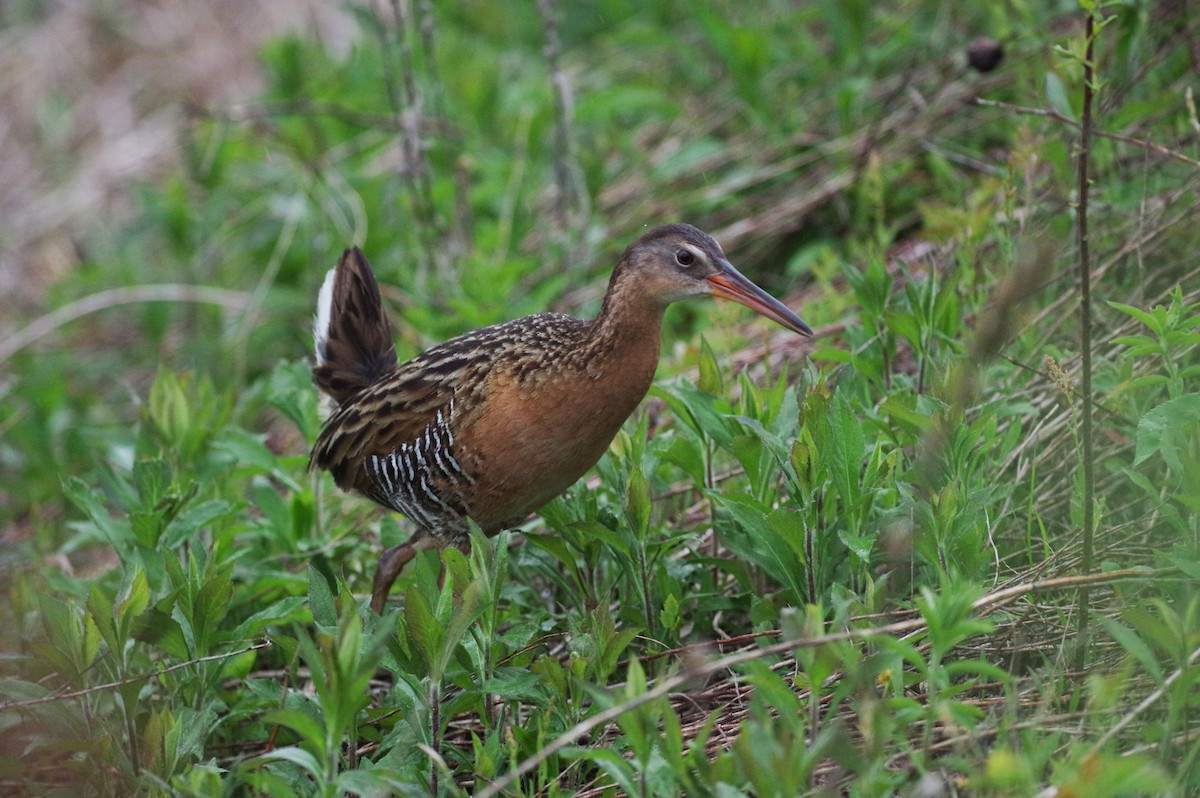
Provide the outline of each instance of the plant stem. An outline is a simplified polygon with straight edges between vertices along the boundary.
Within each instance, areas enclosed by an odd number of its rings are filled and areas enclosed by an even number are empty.
[[[649,581],[649,570],[645,542],[641,541],[639,547],[639,563],[641,582],[642,597],[645,611],[647,626],[646,634],[653,639],[656,634]]]
[[[1093,11],[1088,11],[1085,22],[1086,47],[1085,52],[1083,97],[1077,165],[1078,179],[1077,234],[1079,253],[1079,267],[1081,314],[1080,347],[1081,351],[1083,474],[1083,518],[1082,569],[1085,574],[1093,571],[1094,541],[1094,460],[1091,338],[1092,310],[1088,217],[1089,164],[1095,72],[1094,63],[1095,19]],[[1085,586],[1079,593],[1080,608],[1078,644],[1075,654],[1075,667],[1080,670],[1084,667],[1089,619],[1089,604],[1090,592]]]
[[[126,730],[129,742],[130,754],[130,758],[133,774],[136,778],[141,776],[140,759],[140,754],[136,729],[133,717],[133,710],[127,705],[123,706],[125,716]]]
[[[431,794],[436,797],[439,793],[439,779],[438,766],[441,755],[440,734],[440,708],[441,692],[440,677],[431,683],[430,692],[431,744],[437,756],[431,763]]]

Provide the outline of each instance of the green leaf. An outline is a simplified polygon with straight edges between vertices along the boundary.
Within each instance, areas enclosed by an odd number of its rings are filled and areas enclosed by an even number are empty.
[[[142,503],[143,508],[149,510],[155,508],[166,494],[171,486],[172,478],[171,470],[167,462],[160,458],[138,460],[134,463],[132,475],[134,484]]]
[[[1142,463],[1157,452],[1171,469],[1181,476],[1184,472],[1183,454],[1193,446],[1200,428],[1200,393],[1189,393],[1169,400],[1151,409],[1139,420],[1136,435],[1136,446],[1135,465]]]
[[[644,765],[649,759],[654,741],[657,737],[657,725],[650,716],[650,705],[644,704],[621,714],[617,720],[637,759]],[[647,683],[644,671],[639,660],[634,656],[629,662],[623,697],[628,701],[644,695],[647,690]]]
[[[123,650],[124,641],[117,638],[115,615],[111,598],[107,592],[98,584],[93,584],[89,591],[86,607],[90,618],[111,652],[118,652]],[[45,605],[46,600],[50,597],[44,597],[42,604],[43,624],[54,618]],[[56,628],[51,634],[56,635],[62,633]]]
[[[361,617],[355,609],[349,607],[339,620],[339,631],[337,644],[335,652],[339,672],[346,675],[353,674],[359,662],[362,651],[363,638]]]
[[[393,795],[399,794],[395,788],[400,785],[386,771],[378,772],[369,768],[369,763],[364,763],[360,768],[339,773],[335,783],[338,795],[378,796]]]
[[[112,546],[120,552],[127,550],[135,538],[129,524],[114,518],[108,510],[103,495],[77,477],[69,477],[62,485],[67,498],[90,518],[95,527]]]
[[[1069,99],[1067,90],[1061,78],[1054,71],[1047,71],[1045,78],[1045,93],[1050,106],[1059,113],[1069,118],[1073,119],[1075,115]]]
[[[310,605],[310,600],[305,596],[288,596],[272,602],[240,623],[230,635],[232,639],[253,637],[261,634],[270,626],[276,626],[291,622],[300,622],[304,614],[304,609]]]
[[[164,707],[150,713],[142,733],[142,748],[144,752],[143,767],[152,772],[156,772],[165,776],[170,774],[164,771],[166,755],[165,746],[165,739],[170,731],[176,724],[175,719],[169,709]]]
[[[312,389],[311,380],[311,366],[306,360],[297,360],[289,362],[281,362],[277,364],[271,376],[271,388],[267,400],[292,421],[309,441],[314,437],[319,426],[317,407],[317,392]]]
[[[157,547],[162,531],[162,514],[158,512],[135,511],[129,515],[130,527],[138,544],[146,549],[152,549]]]
[[[649,486],[639,464],[635,462],[631,462],[626,494],[626,516],[634,535],[639,539],[644,539],[648,530],[651,510],[651,500]]]
[[[660,611],[659,620],[664,628],[671,631],[675,630],[679,623],[680,619],[680,606],[678,601],[673,593],[668,593],[664,601],[662,610]]]
[[[837,533],[839,541],[849,549],[861,563],[865,563],[870,561],[875,542],[875,537],[868,534],[857,534],[847,528],[840,528]]]
[[[135,618],[130,631],[132,638],[155,646],[169,654],[180,659],[185,659],[191,656],[183,631],[179,623],[169,614],[155,607],[151,608]]]
[[[673,436],[665,450],[660,450],[660,456],[666,461],[683,469],[695,484],[703,484],[705,476],[705,452],[701,442],[693,436],[687,435]]]
[[[1134,631],[1115,620],[1105,616],[1100,616],[1100,620],[1110,635],[1154,677],[1157,682],[1161,683],[1163,676],[1161,667],[1157,658],[1150,647]]]
[[[763,698],[773,710],[785,715],[798,716],[803,710],[800,700],[792,687],[781,674],[776,672],[764,660],[751,660],[737,667],[746,673],[745,681],[754,686],[757,697]],[[823,677],[815,677],[813,681],[823,680]]]
[[[857,507],[861,486],[861,478],[865,446],[863,430],[843,392],[836,392],[824,417],[823,433],[817,443],[828,456],[830,478],[836,492],[843,501],[847,511]]]
[[[880,411],[886,414],[891,422],[897,426],[903,425],[909,434],[915,436],[926,433],[932,427],[932,418],[926,413],[921,411],[916,404],[916,396],[912,394],[893,394],[883,401],[879,407]]]
[[[625,795],[640,795],[641,791],[634,779],[634,772],[632,764],[624,759],[612,748],[576,748],[568,747],[563,749],[562,756],[569,759],[592,762],[609,776]]]
[[[428,673],[433,671],[442,640],[441,627],[434,617],[426,594],[414,583],[406,593],[404,612],[410,642],[414,644],[421,656],[422,662]]]
[[[605,642],[599,658],[598,671],[603,679],[614,670],[620,658],[628,646],[641,630],[635,627],[630,627],[619,630],[609,639]]]
[[[165,442],[178,444],[184,440],[192,423],[192,413],[183,383],[187,378],[182,379],[168,369],[160,368],[150,392],[149,399],[145,411],[147,418],[154,426]]]
[[[136,566],[132,571],[132,575],[126,579],[122,590],[118,593],[116,609],[120,629],[127,630],[131,628],[134,618],[144,612],[149,603],[149,587],[144,569]]]
[[[239,469],[249,468],[269,475],[280,482],[290,490],[299,492],[303,489],[296,481],[290,470],[280,467],[279,459],[265,444],[265,436],[256,435],[236,427],[228,427],[223,432],[221,438],[216,442],[216,447],[233,458]]]
[[[439,679],[444,673],[463,637],[474,622],[486,608],[480,600],[482,588],[481,580],[476,579],[470,582],[463,591],[459,602],[453,602],[451,585],[447,584],[442,594],[447,598],[445,608],[451,612],[447,622],[444,614],[440,615],[442,621],[439,626],[440,632],[439,646],[436,650],[436,658],[433,662],[431,676]]]
[[[1158,324],[1153,314],[1135,306],[1114,301],[1108,301],[1107,304],[1111,307],[1124,313],[1140,321],[1144,324],[1157,332],[1161,332]]]
[[[668,387],[651,387],[651,395],[662,398],[677,416],[696,431],[711,438],[720,446],[727,448],[733,436],[729,417],[730,407],[723,399],[698,390],[684,383],[676,383]]]
[[[572,537],[593,538],[623,555],[628,559],[632,559],[631,541],[627,537],[616,532],[598,521],[579,521],[570,525]]]
[[[714,352],[704,336],[700,336],[699,373],[698,387],[701,391],[718,396],[724,396],[723,378],[719,364]]]
[[[794,600],[803,602],[807,594],[806,573],[802,556],[804,545],[804,520],[802,515],[791,510],[783,509],[767,512],[761,504],[749,497],[714,493],[713,497],[722,508],[727,511],[733,523],[719,527],[722,542],[739,557],[760,567],[779,585],[791,592]]]
[[[44,697],[50,693],[50,689],[43,685],[13,678],[0,679],[0,697],[13,702],[36,700]]]
[[[117,637],[113,625],[110,605],[103,626],[97,624],[89,611],[81,614],[74,601],[64,602],[49,594],[39,594],[36,599],[44,638],[33,640],[35,657],[53,669],[58,671],[75,686],[82,686],[82,677],[93,664],[98,653],[101,639],[111,648]],[[99,592],[94,585],[93,592]]]
[[[169,765],[173,765],[172,770],[177,769],[179,761],[199,758],[203,753],[206,739],[218,722],[218,716],[213,707],[219,703],[215,701],[198,711],[188,707],[181,707],[178,711],[177,721],[167,733],[165,743],[168,753]]]
[[[334,628],[338,622],[338,617],[332,587],[324,574],[314,565],[310,562],[308,568],[309,600],[314,622],[323,628]]]
[[[199,655],[207,655],[220,640],[219,627],[229,610],[232,596],[231,569],[227,567],[211,567],[204,575],[200,588],[196,593],[190,609],[194,640]]]
[[[766,447],[762,438],[756,435],[738,435],[731,440],[731,450],[743,468],[750,483],[752,491],[758,496],[763,496],[766,484],[776,473],[767,466],[770,461],[765,460],[764,455]]]
[[[538,674],[522,668],[511,667],[497,668],[492,677],[486,680],[480,687],[483,692],[507,700],[531,701],[541,698],[544,694],[542,677]]]
[[[221,519],[232,516],[237,508],[230,502],[219,499],[212,499],[189,506],[173,518],[164,531],[159,541],[163,547],[172,548],[190,540],[202,529]]]
[[[255,761],[287,761],[298,765],[311,775],[315,780],[323,781],[325,770],[314,755],[298,747],[287,747],[268,752],[258,757]],[[276,712],[287,712],[287,710],[279,710]]]

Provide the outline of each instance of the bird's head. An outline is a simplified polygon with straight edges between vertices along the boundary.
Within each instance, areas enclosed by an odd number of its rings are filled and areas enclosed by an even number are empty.
[[[720,246],[712,237],[691,225],[672,224],[659,227],[646,234],[629,246],[622,257],[614,280],[628,281],[622,290],[635,291],[664,305],[687,298],[709,296],[732,300],[748,307],[788,329],[806,336],[812,335],[811,329],[792,311],[740,273],[725,256]]]

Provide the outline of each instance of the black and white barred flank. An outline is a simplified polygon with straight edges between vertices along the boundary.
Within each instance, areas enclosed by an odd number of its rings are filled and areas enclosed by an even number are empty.
[[[454,403],[452,399],[447,408],[438,410],[433,421],[414,440],[403,443],[389,454],[369,456],[363,464],[371,480],[370,494],[373,499],[399,512],[425,528],[445,526],[450,519],[459,520],[465,525],[466,508],[459,503],[443,496],[446,485],[471,484],[475,481],[464,470],[454,455],[454,436],[451,424],[454,413]]]

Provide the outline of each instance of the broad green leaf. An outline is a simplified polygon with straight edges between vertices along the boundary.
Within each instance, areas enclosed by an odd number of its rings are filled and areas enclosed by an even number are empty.
[[[491,678],[487,679],[480,687],[482,691],[505,700],[512,700],[529,701],[537,699],[544,695],[543,680],[539,674],[523,668],[506,667],[497,669]]]
[[[308,749],[317,752],[324,751],[326,740],[326,732],[325,725],[322,720],[302,710],[285,708],[272,710],[265,713],[262,718],[263,723],[281,725],[295,732]]]
[[[62,485],[67,498],[90,518],[95,527],[119,553],[127,549],[134,537],[128,522],[114,518],[107,508],[102,494],[77,477],[69,477]]]
[[[312,753],[297,747],[286,747],[265,753],[251,761],[287,761],[298,765],[311,775],[315,779],[319,781],[324,779],[325,769]],[[277,712],[284,712],[284,709]]]
[[[1161,665],[1149,645],[1133,630],[1113,619],[1106,616],[1100,616],[1100,621],[1111,636],[1153,676],[1156,681],[1161,683],[1163,676]]]
[[[1070,101],[1067,90],[1061,78],[1053,71],[1047,70],[1045,77],[1045,93],[1050,106],[1056,111],[1065,116],[1073,119],[1075,114]]]
[[[135,567],[132,571],[132,575],[126,579],[122,590],[118,593],[116,610],[119,624],[122,630],[129,629],[135,617],[144,612],[149,603],[149,587],[145,572],[141,567]]]
[[[377,772],[369,767],[370,762],[365,762],[357,769],[344,771],[338,774],[336,781],[336,787],[339,795],[376,796],[386,796],[397,795],[396,788],[399,784],[385,772]]]
[[[233,592],[230,569],[226,567],[211,566],[204,579],[192,605],[191,612],[195,642],[199,649],[198,654],[208,655],[220,638],[219,627],[229,610]]]
[[[236,427],[228,427],[222,433],[220,438],[216,443],[216,447],[233,458],[239,468],[249,468],[269,475],[280,482],[290,490],[297,492],[303,490],[288,469],[282,468],[276,455],[267,448],[262,437]]]
[[[621,657],[628,646],[641,630],[635,627],[628,627],[618,631],[609,639],[605,642],[599,658],[598,669],[603,679],[612,673]]]
[[[656,387],[651,389],[651,394],[663,398],[675,413],[697,431],[712,438],[718,445],[727,448],[732,437],[732,432],[729,417],[730,407],[724,399],[698,390],[684,383],[675,383],[668,388]]]
[[[641,791],[638,785],[634,780],[634,772],[632,764],[623,758],[612,748],[585,748],[567,747],[562,750],[561,755],[566,759],[582,760],[593,763],[607,774],[622,791],[626,795],[640,795]]]
[[[701,335],[699,359],[699,375],[698,386],[701,391],[718,396],[724,396],[723,376],[715,354],[705,337]]]
[[[1151,409],[1139,420],[1136,435],[1136,448],[1135,465],[1143,462],[1157,452],[1178,476],[1184,473],[1183,455],[1200,437],[1200,393],[1190,393],[1169,400]]]
[[[408,631],[408,639],[417,649],[428,672],[433,671],[443,637],[440,624],[435,619],[427,597],[415,583],[409,589],[406,594],[404,613]]]
[[[1129,304],[1113,301],[1108,301],[1107,304],[1111,307],[1120,311],[1140,321],[1148,327],[1157,330],[1158,326],[1157,322],[1153,314],[1140,308]]]
[[[731,450],[745,471],[755,495],[763,496],[764,482],[769,482],[775,472],[769,470],[768,463],[764,461],[765,444],[761,436],[751,435],[736,435],[731,442]]]
[[[135,619],[130,631],[133,638],[152,645],[179,659],[186,659],[191,656],[186,639],[180,625],[172,616],[156,607],[151,607]]]
[[[659,614],[659,621],[665,629],[673,631],[678,626],[680,619],[680,606],[678,601],[673,593],[668,593],[663,603],[663,607]]]
[[[144,753],[142,764],[149,771],[159,773],[164,776],[171,775],[163,770],[166,759],[171,758],[165,748],[165,741],[169,731],[176,726],[175,719],[169,709],[165,707],[151,712],[142,732],[142,749]]]
[[[123,650],[124,641],[117,638],[114,609],[110,595],[97,584],[93,584],[89,591],[86,607],[90,619],[97,629],[99,634],[112,652],[118,652]],[[43,625],[48,620],[54,617],[45,605],[46,597],[42,605]],[[62,633],[56,629],[50,633],[56,635]],[[60,604],[55,599],[49,599]]]
[[[308,568],[309,586],[308,594],[310,606],[315,624],[325,628],[334,628],[338,622],[338,618],[333,591],[328,580],[323,572],[310,563]]]
[[[203,754],[206,740],[219,719],[214,707],[221,705],[214,699],[209,705],[198,711],[188,707],[181,707],[178,711],[178,719],[168,733],[166,740],[170,755],[174,761],[199,757]]]
[[[644,539],[648,530],[651,510],[651,498],[648,484],[639,464],[631,463],[626,493],[627,497],[626,510],[627,519],[634,534],[639,539]]]
[[[153,510],[168,492],[171,486],[172,476],[169,464],[160,458],[138,460],[133,467],[133,481],[142,504],[142,508],[146,510]]]
[[[159,541],[164,548],[172,548],[189,541],[203,528],[219,520],[231,516],[237,508],[230,502],[219,499],[211,499],[188,506],[172,519],[164,531]]]
[[[163,528],[163,514],[158,511],[134,511],[129,516],[130,527],[137,542],[140,546],[150,549],[157,547]]]
[[[837,392],[834,396],[824,417],[825,429],[818,442],[829,461],[829,475],[835,490],[848,510],[857,506],[861,488],[861,476],[865,447],[864,436],[860,422],[842,392]]]

